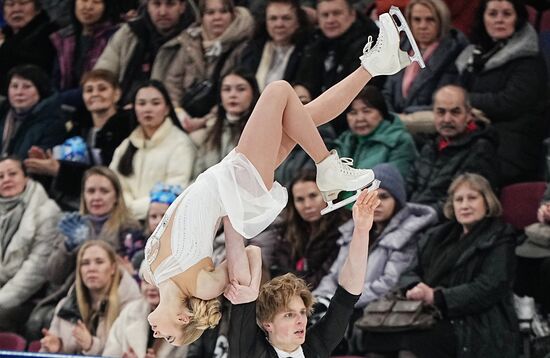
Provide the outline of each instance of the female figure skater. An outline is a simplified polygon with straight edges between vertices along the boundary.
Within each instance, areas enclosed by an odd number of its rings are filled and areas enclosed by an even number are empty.
[[[162,337],[174,345],[189,344],[198,338],[204,330],[217,324],[221,316],[217,297],[222,294],[230,279],[242,285],[250,285],[251,277],[247,255],[260,255],[257,248],[249,247],[245,252],[243,238],[255,237],[272,222],[286,204],[287,196],[286,190],[274,180],[274,171],[298,143],[317,164],[317,184],[325,200],[330,202],[342,191],[357,191],[367,186],[375,179],[372,170],[351,168],[346,160],[340,160],[335,151],[329,153],[316,128],[339,115],[373,76],[394,74],[417,58],[411,58],[399,48],[399,32],[406,24],[403,18],[401,28],[397,28],[389,13],[380,16],[380,34],[374,47],[370,38],[361,57],[361,67],[306,106],[301,103],[291,86],[283,81],[276,81],[267,86],[258,101],[235,149],[220,162],[203,173],[173,203],[146,245],[147,272],[146,279],[160,288],[160,303],[148,318],[156,337]],[[214,269],[211,258],[213,238],[220,222],[224,225],[227,261]],[[409,41],[414,45],[411,34]]]

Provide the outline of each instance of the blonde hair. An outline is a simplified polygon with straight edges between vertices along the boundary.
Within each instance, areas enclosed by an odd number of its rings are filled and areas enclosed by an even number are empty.
[[[112,212],[109,219],[106,221],[105,226],[109,232],[115,232],[119,230],[122,224],[132,221],[130,214],[125,204],[122,188],[117,176],[112,170],[104,166],[94,166],[85,172],[82,180],[81,187],[80,214],[85,215],[90,214],[86,206],[84,195],[86,182],[91,176],[96,175],[107,178],[114,188],[116,196],[116,201]]]
[[[448,34],[451,28],[451,18],[450,11],[447,5],[441,0],[411,0],[407,5],[405,9],[405,15],[406,19],[409,24],[411,23],[411,15],[413,6],[418,4],[423,5],[429,8],[435,17],[439,27],[438,40],[439,40]]]
[[[75,285],[78,308],[84,324],[89,328],[89,326],[91,315],[91,297],[88,289],[83,283],[80,270],[84,253],[89,247],[97,246],[101,248],[106,252],[110,262],[116,266],[116,270],[110,285],[107,297],[107,304],[105,326],[105,332],[109,332],[110,328],[119,314],[119,295],[118,291],[122,274],[118,267],[115,250],[107,242],[99,240],[89,240],[84,243],[79,250],[77,256],[77,261],[76,280]]]
[[[471,189],[480,193],[484,199],[487,211],[486,216],[489,217],[499,217],[502,213],[502,208],[499,201],[486,178],[478,174],[470,173],[464,173],[455,178],[448,189],[448,196],[443,209],[445,217],[449,219],[455,219],[454,206],[453,207],[454,194],[458,188],[464,184],[467,184]]]
[[[206,329],[213,328],[218,324],[222,317],[221,310],[221,306],[220,302],[217,298],[209,300],[203,300],[195,297],[191,297],[186,299],[187,306],[192,316],[189,323],[182,327],[182,337],[181,341],[177,342],[180,345],[187,345],[192,343],[201,337],[201,336]]]
[[[277,313],[287,308],[291,300],[295,296],[299,296],[303,301],[307,311],[308,317],[312,313],[315,300],[305,281],[291,273],[274,278],[263,285],[260,290],[256,306],[256,314],[257,320],[260,324],[264,322],[271,322]]]

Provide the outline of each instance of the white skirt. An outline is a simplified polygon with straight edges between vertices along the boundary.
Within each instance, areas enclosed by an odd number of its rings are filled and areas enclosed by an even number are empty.
[[[214,185],[219,195],[224,212],[228,217],[234,229],[247,239],[255,237],[272,223],[286,205],[288,198],[287,190],[277,182],[273,183],[271,190],[267,189],[258,171],[245,155],[233,149],[221,162],[208,169],[197,178],[197,182],[205,178]]]

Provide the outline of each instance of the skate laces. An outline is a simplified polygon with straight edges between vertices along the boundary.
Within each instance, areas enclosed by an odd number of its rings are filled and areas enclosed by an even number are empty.
[[[368,40],[363,49],[363,54],[365,54],[369,52],[372,46],[373,42],[372,35],[369,35],[368,38]]]
[[[352,167],[353,165],[353,159],[348,157],[341,157],[343,158],[339,158],[341,171],[348,175],[353,174],[353,170],[354,171]]]

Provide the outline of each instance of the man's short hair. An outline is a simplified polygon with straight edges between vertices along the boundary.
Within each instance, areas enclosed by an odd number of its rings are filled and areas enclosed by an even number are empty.
[[[348,7],[348,8],[350,11],[355,9],[351,0],[344,0]],[[325,2],[332,1],[336,1],[334,0],[317,0],[315,4],[316,9],[320,3]]]
[[[303,301],[307,311],[307,316],[311,315],[315,301],[313,296],[305,281],[291,273],[286,274],[274,278],[263,285],[260,290],[256,305],[256,315],[258,323],[267,322],[272,322],[276,314],[287,308],[291,300],[295,296],[299,296]]]
[[[471,103],[470,96],[467,90],[463,87],[458,85],[450,84],[441,87],[434,92],[432,98],[432,103],[435,104],[435,100],[438,94],[442,91],[448,89],[455,90],[461,93],[462,93],[464,100],[464,105],[467,110],[471,109]]]

